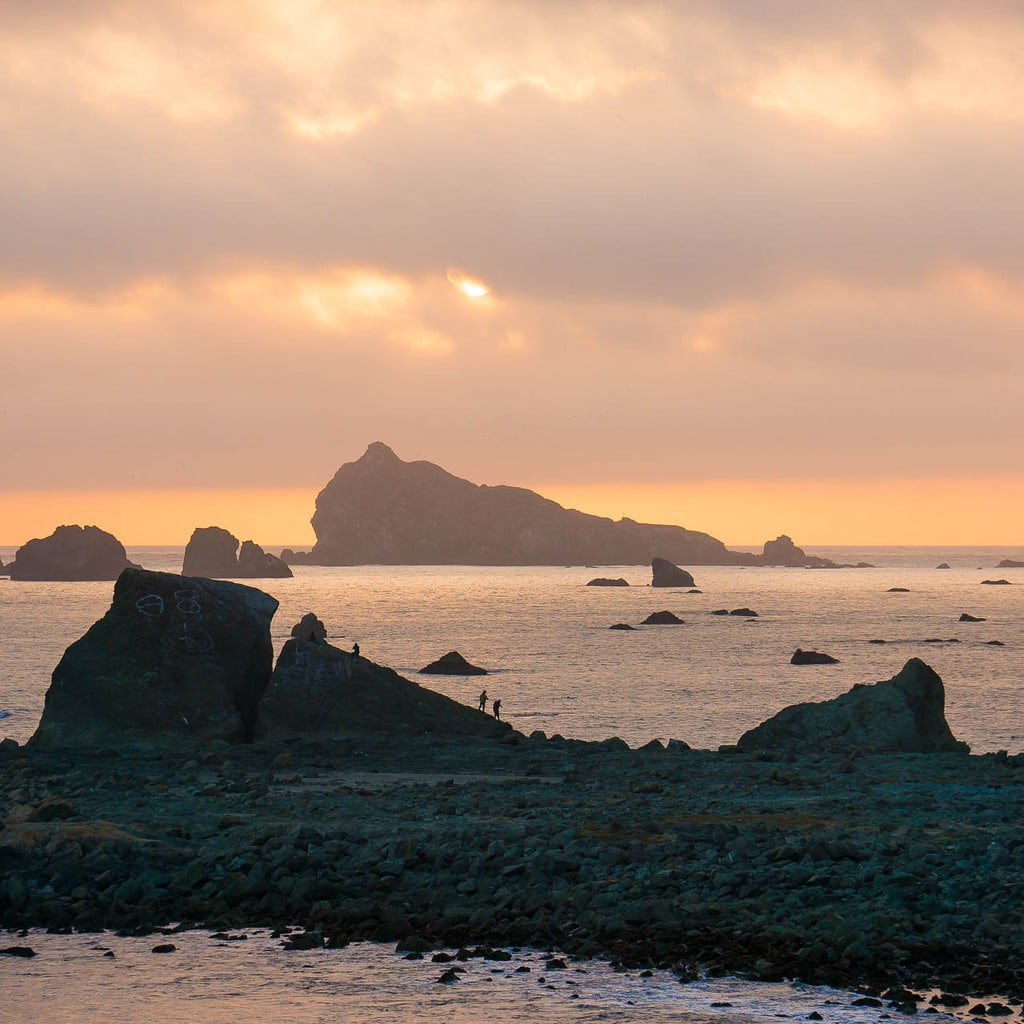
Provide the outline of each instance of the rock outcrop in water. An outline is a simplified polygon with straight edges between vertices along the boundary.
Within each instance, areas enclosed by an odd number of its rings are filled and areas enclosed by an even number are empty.
[[[758,564],[754,555],[729,551],[723,543],[708,535],[675,526],[641,524],[626,518],[617,521],[564,508],[532,491],[517,487],[476,485],[426,461],[403,463],[386,444],[374,441],[359,460],[343,465],[318,496],[312,524],[318,540],[308,559],[314,564],[459,564],[498,565],[647,564],[656,554],[691,564]]]
[[[487,675],[487,670],[468,662],[458,651],[451,651],[421,669],[420,673],[429,674],[462,675]]]
[[[680,568],[667,559],[660,557],[655,557],[651,560],[652,574],[652,587],[693,587],[695,583],[693,576],[687,571]]]
[[[182,571],[183,575],[227,579],[287,578],[293,575],[287,564],[278,557],[263,551],[261,547],[250,540],[244,541],[239,552],[239,540],[227,530],[214,526],[194,529],[184,553]]]
[[[629,586],[628,581],[623,578],[606,578],[600,577],[589,580],[586,585],[596,587],[622,587]]]
[[[944,715],[944,686],[938,674],[920,659],[911,658],[893,679],[870,685],[856,685],[848,692],[830,701],[792,705],[741,736],[738,746],[741,751],[780,749],[802,754],[832,750],[872,753],[909,753],[968,752],[968,746],[953,736]]]
[[[64,525],[59,527],[49,537],[31,540],[16,551],[15,560],[3,570],[12,580],[31,581],[94,581],[115,580],[124,569],[133,565],[128,559],[123,545],[113,535],[93,526]]]
[[[838,659],[826,653],[810,650],[805,650],[797,648],[791,658],[790,663],[794,665],[811,665],[834,664],[838,664]]]
[[[53,673],[40,724],[29,744],[40,749],[80,748],[87,749],[141,745],[158,750],[211,740],[242,741],[252,738],[259,703],[270,680],[274,661],[269,626],[279,602],[261,591],[239,584],[127,568],[116,581],[111,609],[67,650]]]
[[[260,734],[274,740],[311,739],[321,740],[367,734],[376,736],[422,734],[492,738],[510,734],[512,726],[416,684],[389,669],[326,644],[292,638],[284,645],[275,667],[273,678],[260,709]]]

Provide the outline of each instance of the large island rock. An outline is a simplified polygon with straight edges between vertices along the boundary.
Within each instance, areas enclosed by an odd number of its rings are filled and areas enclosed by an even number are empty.
[[[487,675],[487,670],[468,662],[458,651],[451,651],[426,666],[419,671],[425,674],[468,675]]]
[[[293,575],[287,564],[279,558],[263,551],[261,547],[250,540],[243,542],[239,553],[239,539],[222,527],[212,526],[194,530],[184,553],[182,571],[183,575],[233,579],[246,578],[287,578]]]
[[[64,525],[59,527],[48,537],[29,541],[16,551],[15,560],[3,570],[14,580],[31,581],[92,581],[115,580],[125,568],[134,565],[128,559],[124,547],[113,535],[93,526]]]
[[[235,741],[252,739],[259,702],[270,681],[273,664],[270,623],[279,603],[273,597],[246,585],[127,568],[116,581],[111,609],[64,653],[53,675],[39,726],[29,743],[41,749],[75,748],[90,749],[138,745],[161,749],[216,739]]]
[[[763,547],[763,553],[760,560],[762,564],[772,566],[822,568],[845,568],[850,566],[842,566],[829,559],[807,555],[804,550],[795,545],[789,536],[783,534],[771,541],[766,541]],[[857,567],[867,567],[867,563],[859,563]]]
[[[859,684],[835,699],[818,703],[804,703],[791,706],[739,737],[738,748],[744,752],[778,749],[804,754],[832,750],[872,753],[895,752],[969,752],[967,744],[955,739],[944,716],[944,686],[938,674],[920,659],[911,658],[893,679],[871,685]]]
[[[691,564],[758,564],[757,556],[729,551],[722,543],[709,535],[674,526],[641,524],[626,518],[617,521],[568,509],[532,491],[520,487],[476,485],[426,461],[404,463],[385,443],[373,442],[359,460],[343,465],[318,496],[312,524],[318,540],[309,557],[312,564],[333,565],[354,564],[599,565],[646,564],[656,554]]]
[[[660,557],[656,557],[651,560],[652,572],[652,587],[694,587],[695,583],[693,576],[687,571],[680,568],[667,559]]]
[[[271,683],[260,709],[260,735],[272,740],[322,740],[370,733],[375,735],[424,733],[491,738],[507,736],[512,730],[510,725],[421,686],[382,666],[329,645],[295,638],[286,642],[277,661]]]

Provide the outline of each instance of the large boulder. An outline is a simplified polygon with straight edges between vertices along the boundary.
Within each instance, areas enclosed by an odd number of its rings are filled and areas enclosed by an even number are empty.
[[[269,688],[260,708],[259,735],[274,740],[327,740],[343,736],[426,733],[494,738],[506,736],[512,727],[476,710],[416,684],[391,670],[326,644],[295,638],[286,642],[279,656]]]
[[[134,565],[128,560],[124,546],[113,535],[93,526],[63,525],[46,538],[30,540],[16,551],[15,559],[6,569],[12,580],[33,581],[92,581],[115,580],[125,568]]]
[[[680,568],[663,557],[654,557],[651,562],[652,570],[652,587],[694,587],[695,583],[693,576],[687,571]]]
[[[228,531],[220,527],[195,528],[186,548],[183,559],[182,574],[189,576],[204,576],[210,578],[287,578],[292,576],[291,569],[279,558],[266,552],[249,539],[242,544],[239,552],[239,540]]]
[[[314,612],[308,612],[292,627],[291,636],[316,641],[326,640],[327,634],[326,626]]]
[[[742,751],[781,749],[801,753],[841,750],[871,753],[894,752],[968,752],[967,744],[955,739],[944,716],[944,688],[941,678],[923,661],[913,657],[893,679],[870,685],[860,684],[835,699],[818,703],[804,703],[791,706],[741,736],[737,746]]]
[[[42,749],[107,747],[129,745],[169,748],[210,740],[244,741],[252,738],[259,703],[269,683],[274,661],[269,625],[279,602],[261,591],[239,584],[127,568],[116,581],[110,610],[68,649],[53,673],[40,723],[29,744]]]

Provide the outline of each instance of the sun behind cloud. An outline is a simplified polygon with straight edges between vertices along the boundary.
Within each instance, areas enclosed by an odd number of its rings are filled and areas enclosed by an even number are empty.
[[[453,266],[449,266],[446,271],[447,279],[452,286],[466,297],[472,299],[479,299],[490,294],[490,287],[478,279],[472,277],[462,270]]]

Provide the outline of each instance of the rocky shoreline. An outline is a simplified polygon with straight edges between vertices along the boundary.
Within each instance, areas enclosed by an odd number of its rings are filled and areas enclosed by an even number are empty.
[[[1024,772],[1020,756],[945,753],[872,755],[715,752],[570,741],[508,732],[494,738],[360,735],[324,743],[204,743],[190,753],[47,752],[0,744],[0,927],[146,932],[162,926],[291,929],[289,941],[298,946],[337,945],[363,939],[394,942],[415,952],[454,947],[532,946],[674,970],[681,978],[728,973],[767,980],[787,978],[869,991],[910,1012],[913,990],[1024,1000],[1024,940],[1020,928],[1024,870]]]

